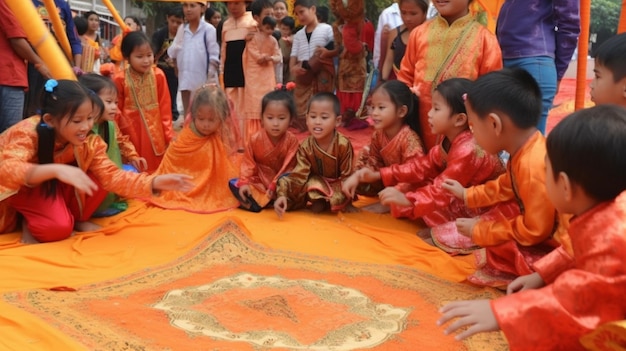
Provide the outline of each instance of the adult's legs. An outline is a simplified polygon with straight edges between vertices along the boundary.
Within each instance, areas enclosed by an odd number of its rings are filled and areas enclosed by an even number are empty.
[[[22,120],[23,117],[24,101],[25,96],[23,88],[7,86],[0,86],[0,133]]]
[[[555,62],[553,58],[546,56],[537,56],[535,57],[529,57],[503,60],[504,66],[508,68],[522,68],[531,74],[537,82],[540,88],[542,96],[542,115],[536,127],[545,135],[546,124],[548,113],[552,107],[553,101],[557,91],[557,78]]]

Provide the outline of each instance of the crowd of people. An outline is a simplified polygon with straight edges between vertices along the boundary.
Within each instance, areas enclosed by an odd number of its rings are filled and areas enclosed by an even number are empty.
[[[507,289],[508,296],[492,301],[458,301],[443,307],[440,324],[459,318],[447,327],[446,334],[468,326],[456,337],[462,339],[479,332],[503,330],[513,349],[582,349],[578,338],[604,323],[625,318],[626,258],[626,158],[620,153],[626,140],[626,34],[616,35],[597,48],[591,96],[597,106],[569,115],[545,138],[545,120],[576,43],[579,29],[577,0],[505,0],[498,18],[497,37],[482,24],[470,7],[472,0],[400,0],[381,13],[375,35],[372,23],[330,1],[336,21],[332,26],[314,0],[295,0],[291,13],[285,0],[227,1],[228,13],[221,14],[204,2],[185,2],[167,13],[167,24],[148,38],[137,18],[128,17],[127,28],[108,53],[99,43],[97,14],[89,12],[73,20],[64,1],[56,1],[68,32],[79,81],[53,80],[45,64],[30,47],[4,0],[0,0],[0,48],[10,63],[0,63],[0,179],[0,232],[15,231],[19,213],[24,242],[48,242],[66,239],[76,231],[97,230],[89,218],[115,215],[127,209],[126,198],[139,198],[157,207],[207,213],[237,208],[258,212],[272,207],[280,218],[288,211],[373,211],[424,223],[417,237],[453,255],[484,252],[470,283]],[[349,139],[336,129],[358,109],[363,98],[368,70],[380,68],[381,78],[369,97],[369,118],[373,126],[371,142],[356,154]],[[358,209],[353,204],[359,196],[378,197],[378,203]],[[176,104],[178,92],[182,98],[183,115]],[[295,134],[309,131],[302,141]],[[503,163],[502,152],[511,156]]]

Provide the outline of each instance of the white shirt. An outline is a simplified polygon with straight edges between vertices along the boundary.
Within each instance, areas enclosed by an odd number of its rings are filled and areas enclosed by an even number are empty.
[[[373,59],[373,65],[378,68],[381,55],[381,40],[383,29],[387,24],[389,31],[403,24],[398,3],[395,2],[383,10],[379,16],[377,28],[375,34],[374,44]]]
[[[334,40],[333,28],[329,24],[323,23],[319,23],[312,32],[310,40],[307,40],[306,31],[306,26],[301,29],[294,35],[292,49],[290,57],[297,57],[298,62],[311,59],[310,58],[314,53],[316,48],[320,47],[324,47]]]
[[[178,69],[179,91],[188,90],[193,92],[208,82],[217,83],[217,70],[220,60],[220,49],[216,39],[216,29],[211,25],[201,20],[199,26],[195,33],[192,33],[188,24],[179,27],[177,34],[172,44],[168,49],[168,54],[171,58],[176,59]],[[210,63],[208,68],[207,66],[208,61]]]

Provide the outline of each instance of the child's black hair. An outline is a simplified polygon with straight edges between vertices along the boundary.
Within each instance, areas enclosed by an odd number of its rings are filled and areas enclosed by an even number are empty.
[[[41,120],[36,129],[38,136],[38,142],[37,155],[39,164],[49,164],[54,163],[54,150],[56,135],[55,130],[44,122],[43,116],[48,114],[55,120],[60,121],[69,116],[68,123],[82,104],[89,99],[93,107],[98,113],[94,118],[99,118],[104,109],[102,101],[96,94],[85,87],[77,81],[69,80],[57,80],[58,85],[43,90],[41,97]],[[53,179],[42,184],[46,196],[51,196],[55,194],[57,181]]]
[[[271,16],[267,16],[262,19],[262,25],[267,25],[271,27],[273,30],[276,26],[276,24],[277,22],[275,18]]]
[[[518,68],[514,69],[504,69],[488,73],[478,78],[471,86],[467,94],[467,99],[478,118],[483,119],[491,113],[500,113],[508,116],[516,127],[522,129],[528,129],[536,126],[541,115],[542,107],[542,97],[540,89],[536,81],[527,71]]]
[[[181,6],[171,6],[166,9],[166,17],[170,17],[173,16],[177,18],[183,19],[184,17],[183,11]]]
[[[399,0],[397,5],[401,5],[404,1],[411,1],[417,6],[425,13],[423,14],[427,14],[429,5],[429,1],[425,0]]]
[[[443,97],[447,104],[450,107],[453,114],[463,113],[467,114],[463,96],[468,92],[472,84],[471,80],[464,78],[452,78],[446,80],[438,85],[435,90]]]
[[[285,16],[281,21],[281,25],[283,25],[288,26],[291,30],[292,32],[295,27],[295,22],[294,18],[289,16]]]
[[[301,6],[307,8],[311,8],[318,5],[316,0],[296,0],[294,3],[294,8],[298,6]]]
[[[210,7],[205,11],[204,18],[206,22],[210,22],[211,18],[217,13],[220,12],[215,9],[211,7]]]
[[[80,36],[84,35],[87,31],[88,29],[88,22],[85,18],[80,16],[76,16],[74,19],[74,23],[76,30],[77,34]]]
[[[90,90],[99,95],[102,90],[108,90],[114,92],[118,92],[115,84],[110,78],[93,73],[87,73],[80,76],[78,80],[83,86]]]
[[[260,16],[264,9],[268,8],[272,8],[273,10],[273,3],[269,0],[254,0],[250,6],[250,10],[252,15],[255,16]]]
[[[600,45],[595,52],[595,59],[597,63],[605,67],[612,72],[614,81],[616,82],[626,77],[626,33],[621,33],[610,38]]]
[[[261,114],[262,116],[268,104],[273,101],[282,102],[289,111],[289,116],[290,120],[294,119],[296,115],[296,108],[294,99],[292,94],[286,91],[282,90],[275,90],[268,93],[262,98]]]
[[[88,19],[91,15],[95,15],[99,18],[100,18],[99,14],[94,11],[88,11],[84,13],[83,14],[83,18]]]
[[[566,173],[571,182],[580,186],[588,196],[600,201],[610,201],[626,189],[626,157],[622,154],[626,148],[626,109],[615,105],[601,105],[575,112],[561,121],[549,134],[546,142],[547,154],[556,181],[560,172]]]
[[[404,123],[409,125],[410,128],[420,135],[421,135],[419,121],[414,117],[415,113],[418,109],[419,100],[417,98],[404,83],[397,80],[389,80],[377,87],[372,93],[380,90],[385,91],[396,108],[399,108],[404,105],[407,107],[407,113],[403,119]]]
[[[330,12],[328,7],[324,6],[319,6],[317,7],[316,8],[316,16],[319,22],[322,23],[328,23],[329,19],[329,14]]]
[[[140,19],[136,16],[129,15],[123,18],[125,19],[123,20],[130,19],[138,26],[139,30],[140,29],[142,28],[142,24]]]
[[[333,111],[336,116],[340,116],[340,102],[336,95],[332,93],[328,92],[321,92],[312,96],[308,103],[307,108],[307,115],[309,111],[311,104],[315,102],[326,101],[330,101],[333,105]]]
[[[123,58],[129,58],[133,50],[137,47],[147,44],[151,47],[151,42],[147,35],[141,31],[135,31],[127,34],[124,37],[121,44],[121,50]]]

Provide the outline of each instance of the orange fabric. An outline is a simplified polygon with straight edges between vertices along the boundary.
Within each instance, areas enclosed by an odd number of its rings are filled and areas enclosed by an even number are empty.
[[[450,25],[439,15],[419,26],[411,32],[404,57],[398,75],[398,79],[414,89],[419,97],[419,113],[417,117],[420,123],[424,143],[428,149],[436,145],[437,136],[431,132],[427,114],[432,104],[432,92],[438,84],[450,78],[461,77],[473,80],[486,73],[502,68],[502,60],[501,51],[496,37],[471,14],[458,19]]]
[[[269,203],[270,199],[267,195],[268,190],[275,191],[277,179],[286,172],[290,172],[295,165],[295,155],[300,144],[296,136],[288,131],[278,143],[274,144],[267,134],[266,130],[261,130],[252,136],[246,147],[240,168],[240,177],[236,186],[250,185],[253,197],[260,206],[264,207]]]
[[[237,170],[229,155],[229,150],[225,147],[220,131],[207,136],[201,136],[192,131],[193,121],[192,125],[183,129],[168,149],[158,169],[155,174],[181,173],[192,176],[196,187],[187,193],[172,191],[165,191],[160,196],[151,198],[150,202],[160,207],[170,209],[181,209],[192,212],[201,213],[209,213],[231,209],[236,207],[240,204],[232,195],[228,187],[228,181],[236,176]]]
[[[604,323],[623,319],[626,314],[626,302],[623,297],[623,293],[626,289],[626,192],[613,201],[599,204],[571,221],[569,230],[574,254],[572,258],[561,250],[556,250],[535,264],[537,271],[545,280],[548,285],[541,289],[524,291],[493,301],[492,308],[500,325],[511,345],[511,350],[530,350],[539,345],[546,349],[585,350],[579,342],[579,338]]]
[[[157,169],[166,150],[174,135],[172,123],[170,97],[166,78],[163,72],[155,66],[145,74],[141,75],[133,70],[130,65],[124,70],[119,72],[113,79],[116,85],[118,93],[118,105],[120,112],[116,117],[116,121],[123,134],[128,136],[139,154],[146,159],[148,166],[148,172],[152,173]]]
[[[404,125],[393,138],[389,139],[382,130],[375,130],[371,138],[369,145],[362,149],[358,157],[355,167],[356,171],[364,167],[369,167],[375,170],[395,164],[403,164],[413,157],[425,155],[422,143],[419,137],[408,125]]]

